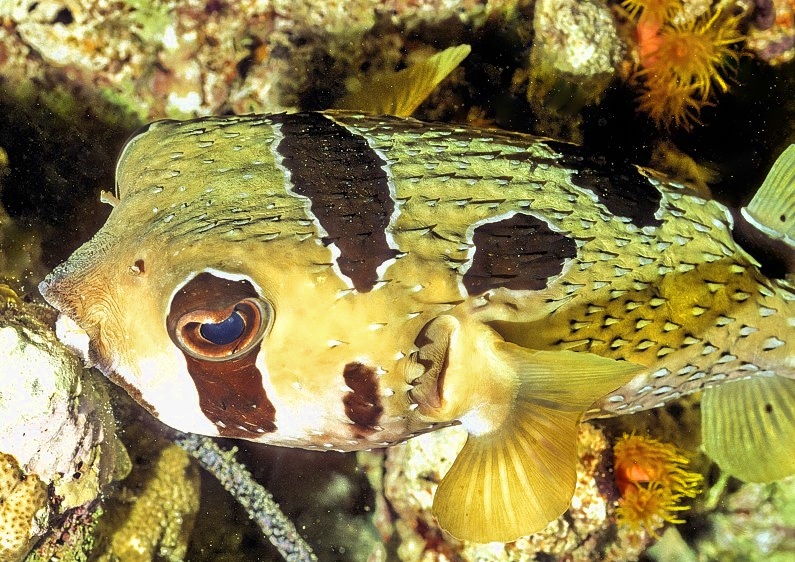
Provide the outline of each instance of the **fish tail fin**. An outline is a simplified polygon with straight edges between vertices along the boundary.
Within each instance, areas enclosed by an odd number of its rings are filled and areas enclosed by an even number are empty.
[[[380,115],[410,116],[423,101],[429,96],[436,86],[452,72],[471,51],[470,45],[464,44],[448,48],[420,62],[398,72],[388,72],[377,75],[362,85],[357,91],[349,93],[333,106],[338,109],[358,110]]]
[[[763,183],[747,207],[742,209],[743,216],[757,228],[772,238],[780,239],[795,248],[795,144],[792,144],[781,154],[774,164]]]
[[[752,379],[731,382],[705,389],[701,403],[702,419],[702,441],[706,452],[723,470],[742,480],[752,482],[770,482],[795,474],[795,380],[777,376],[766,377],[760,376]]]
[[[493,430],[481,432],[488,424],[477,422],[480,413],[476,407],[460,419],[470,433],[465,445],[437,489],[432,509],[442,528],[459,538],[479,542],[510,541],[541,530],[566,510],[574,493],[576,477],[578,423],[583,413],[595,400],[627,382],[643,368],[639,365],[605,358],[592,354],[567,351],[533,351],[500,340],[496,345],[497,368],[511,374],[515,383],[514,398],[500,426]],[[489,418],[489,411],[482,411],[483,417]]]

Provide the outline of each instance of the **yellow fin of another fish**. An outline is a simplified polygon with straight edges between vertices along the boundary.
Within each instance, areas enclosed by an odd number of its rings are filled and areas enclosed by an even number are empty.
[[[791,246],[795,247],[795,144],[788,147],[779,157],[774,164],[762,185],[749,204],[742,212],[747,220],[771,237],[781,239]]]
[[[705,389],[701,403],[702,417],[702,441],[707,454],[725,471],[742,480],[752,482],[770,482],[795,474],[795,380],[776,376],[761,377],[728,383]]]
[[[335,108],[363,111],[379,115],[393,115],[403,117],[409,117],[430,94],[438,84],[452,72],[469,53],[471,49],[469,45],[458,45],[444,50],[412,66],[397,72],[382,73],[365,82],[357,91],[349,93],[335,104]]]
[[[432,509],[441,526],[457,538],[479,542],[508,542],[543,529],[567,509],[575,489],[578,423],[583,412],[598,398],[624,384],[643,368],[638,365],[605,358],[591,354],[566,351],[550,352],[535,352],[510,343],[496,342],[496,352],[502,365],[494,365],[495,369],[508,368],[518,380],[515,402],[504,423],[496,430],[481,434],[471,432],[461,452],[437,489]],[[466,416],[461,422],[467,427]]]

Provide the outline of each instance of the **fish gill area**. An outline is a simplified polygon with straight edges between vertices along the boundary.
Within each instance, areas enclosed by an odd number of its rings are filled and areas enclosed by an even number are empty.
[[[232,476],[226,484],[200,467],[199,454],[63,345],[55,336],[55,315],[35,289],[44,276],[98,230],[111,211],[98,194],[114,190],[115,161],[127,138],[149,121],[218,115],[323,110],[380,76],[401,71],[451,46],[469,44],[472,52],[412,115],[418,119],[462,123],[554,137],[617,159],[655,168],[730,206],[744,205],[781,150],[795,140],[795,3],[790,0],[296,0],[0,0],[0,477],[0,561],[236,562],[278,560],[445,562],[473,561],[710,560],[791,560],[795,549],[795,478],[764,484],[744,483],[720,471],[700,450],[698,395],[643,413],[581,424],[576,491],[570,509],[544,531],[508,544],[463,543],[441,531],[430,512],[432,493],[466,436],[456,426],[424,435],[389,449],[355,453],[315,452],[220,440],[223,450],[207,453]],[[676,66],[676,47],[687,38],[712,53],[700,67]],[[668,56],[660,55],[665,40],[673,42]],[[304,538],[315,554],[301,550]]]

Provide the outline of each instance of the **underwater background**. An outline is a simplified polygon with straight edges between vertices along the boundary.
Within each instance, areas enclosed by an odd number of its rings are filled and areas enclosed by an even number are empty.
[[[482,2],[475,0],[241,0],[0,0],[0,282],[0,529],[0,560],[242,561],[283,559],[240,503],[239,486],[230,494],[175,441],[174,435],[99,374],[86,368],[54,339],[54,312],[43,303],[35,288],[41,279],[101,227],[110,211],[98,194],[113,190],[116,159],[127,138],[146,123],[156,119],[326,109],[345,99],[378,95],[378,78],[393,74],[453,45],[470,44],[471,53],[412,115],[417,118],[499,128],[568,140],[604,157],[655,168],[734,208],[747,202],[781,151],[795,139],[795,4],[790,0],[724,1],[696,0],[551,0]],[[234,483],[250,474],[275,500],[321,561],[452,560],[792,560],[795,555],[795,478],[766,484],[745,484],[723,473],[700,451],[698,395],[648,412],[582,424],[578,488],[572,508],[543,532],[510,544],[475,545],[458,542],[436,528],[428,507],[443,461],[454,458],[463,436],[452,427],[389,449],[355,454],[321,453],[219,440],[222,449],[237,449]]]

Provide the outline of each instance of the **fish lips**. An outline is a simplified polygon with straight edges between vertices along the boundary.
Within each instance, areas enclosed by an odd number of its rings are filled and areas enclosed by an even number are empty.
[[[59,312],[55,328],[57,339],[81,357],[86,367],[96,367],[106,374],[112,372],[113,368],[101,346],[100,327],[99,322],[86,319],[86,313],[84,300],[85,288],[69,274],[68,269],[69,262],[60,265],[43,280],[38,286],[39,292],[46,301]]]

